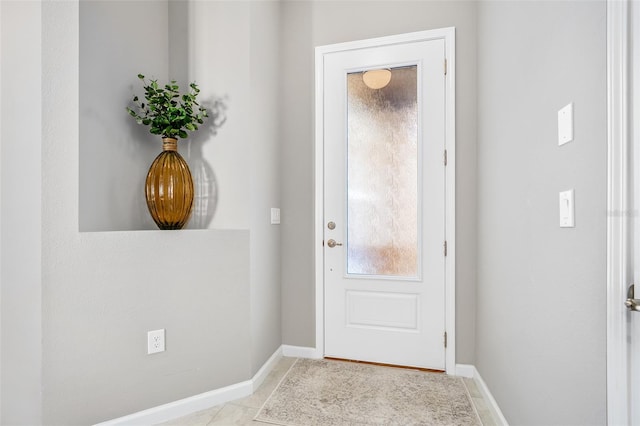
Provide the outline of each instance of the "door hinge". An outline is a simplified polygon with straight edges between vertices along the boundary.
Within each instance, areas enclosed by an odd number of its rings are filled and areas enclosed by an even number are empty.
[[[447,166],[447,150],[444,150],[444,165]]]
[[[444,256],[447,256],[447,241],[444,241]]]
[[[444,347],[447,348],[447,333],[445,330],[444,335]]]
[[[447,60],[445,57],[444,62],[444,75],[447,75]]]

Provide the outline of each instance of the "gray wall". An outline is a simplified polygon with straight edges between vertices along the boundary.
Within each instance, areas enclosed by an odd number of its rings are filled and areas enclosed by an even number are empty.
[[[69,3],[49,3],[43,7],[43,90],[48,94],[43,101],[44,140],[43,171],[47,176],[43,189],[43,262],[43,364],[43,421],[49,424],[85,424],[105,420],[248,379],[251,375],[249,231],[226,231],[200,230],[173,232],[150,231],[138,232],[78,232],[78,168],[78,53],[72,47],[78,38],[77,7]],[[167,351],[153,356],[146,355],[146,331],[165,327],[167,335]]]
[[[80,129],[79,230],[84,231],[115,231],[149,229],[158,229],[149,214],[143,194],[144,183],[148,167],[161,150],[160,137],[151,135],[146,126],[138,126],[124,108],[129,105],[134,93],[143,98],[142,85],[136,76],[141,73],[162,83],[167,81],[169,72],[169,1],[84,1],[80,2]],[[179,149],[183,154],[186,146],[181,140]]]
[[[481,2],[478,7],[478,271],[476,365],[511,425],[582,425],[606,423],[606,163],[607,159],[606,74],[606,5],[604,1],[566,2]],[[575,140],[561,147],[557,146],[557,110],[574,101]],[[559,228],[558,191],[575,188],[576,228]]]
[[[475,186],[476,168],[476,2],[402,1],[345,1],[283,2],[282,51],[282,173],[283,215],[287,215],[283,223],[282,250],[283,339],[286,344],[315,347],[315,328],[313,219],[314,79],[314,47],[334,43],[452,26],[456,27],[457,92],[456,159],[457,210],[456,309],[457,363],[473,363],[475,342],[476,198]]]
[[[281,252],[282,294],[282,336],[284,344],[315,347],[314,260],[313,234],[314,230],[313,141],[313,88],[314,84],[313,49],[311,30],[312,24],[312,3],[291,1],[282,3],[281,50],[281,68],[282,77],[280,111],[281,144],[282,232]]]
[[[457,362],[476,364],[511,424],[605,424],[606,99],[604,2],[284,2],[280,3],[196,2],[207,9],[189,15],[189,67],[178,67],[170,60],[185,53],[169,38],[169,69],[196,79],[213,96],[227,96],[229,119],[214,138],[185,150],[206,160],[217,179],[220,199],[208,229],[168,233],[156,231],[78,232],[80,216],[81,129],[78,6],[72,2],[44,2],[41,25],[39,3],[1,1],[2,36],[1,252],[1,423],[92,423],[249,378],[280,343],[314,347],[313,253],[313,47],[322,44],[448,26],[457,27],[457,288]],[[556,142],[556,110],[575,101],[577,140],[559,149]],[[558,228],[558,191],[576,188],[576,229]],[[167,328],[167,353],[145,356],[145,331],[162,327]],[[281,241],[278,228],[268,224],[268,207],[282,206]],[[43,115],[14,115],[23,99]]]
[[[40,393],[42,380],[41,305],[41,238],[42,181],[40,140],[42,129],[41,122],[40,43],[41,27],[40,23],[41,7],[37,2],[3,1],[0,5],[2,66],[0,83],[1,155],[0,197],[1,237],[1,289],[0,392],[2,399],[0,406],[2,424],[39,424],[42,418]]]
[[[270,225],[270,207],[280,207],[281,200],[280,175],[280,127],[279,92],[280,70],[279,66],[280,14],[280,4],[276,2],[252,2],[250,12],[250,80],[249,89],[251,96],[249,122],[251,122],[249,139],[252,143],[250,168],[251,182],[251,293],[252,371],[255,373],[282,343],[281,326],[281,288],[280,225]]]
[[[104,155],[102,142],[82,137],[110,128],[115,156],[126,163],[98,170],[110,186],[123,168],[144,171],[159,149],[142,147],[147,140],[126,114],[120,115],[122,93],[113,95],[111,85],[95,85],[96,72],[118,88],[137,79],[128,80],[123,69],[107,74],[90,62],[119,55],[122,62],[138,63],[136,50],[123,47],[125,40],[114,36],[109,43],[109,22],[131,19],[129,30],[154,33],[157,23],[146,21],[139,2],[86,2],[80,7],[72,2],[46,2],[43,7],[42,38],[43,125],[42,196],[42,266],[32,269],[42,277],[42,305],[38,300],[22,301],[15,309],[31,308],[42,315],[42,332],[32,326],[34,341],[42,343],[42,403],[20,396],[33,407],[41,407],[45,424],[87,424],[106,420],[249,379],[280,345],[280,280],[279,227],[269,224],[269,208],[280,202],[277,125],[278,3],[201,2],[189,13],[189,61],[199,58],[187,67],[169,67],[198,81],[206,98],[216,96],[220,87],[226,88],[228,122],[216,132],[206,132],[206,137],[188,141],[184,153],[188,161],[203,160],[214,175],[221,201],[208,229],[173,232],[129,230],[129,225],[90,226],[78,232],[83,196],[93,191],[82,189],[79,180],[92,175],[82,162]],[[184,53],[165,37],[144,64],[157,76],[168,71],[167,51],[174,56]],[[146,331],[165,327],[168,349],[161,354],[146,356]],[[146,2],[149,15],[167,17],[167,2]],[[211,27],[227,30],[226,36],[248,42],[235,46],[209,32]],[[21,348],[7,351],[8,358],[22,356]],[[88,44],[102,42],[102,49],[87,49]],[[218,82],[205,79],[204,73],[224,80]],[[95,98],[104,98],[109,101],[96,106]],[[21,361],[24,365],[40,367],[40,363]],[[84,38],[79,55],[77,41]],[[11,311],[3,302],[2,313]],[[252,15],[260,25],[251,25]],[[133,186],[130,173],[126,185]],[[21,270],[30,265],[17,263]],[[230,70],[216,74],[213,69]]]

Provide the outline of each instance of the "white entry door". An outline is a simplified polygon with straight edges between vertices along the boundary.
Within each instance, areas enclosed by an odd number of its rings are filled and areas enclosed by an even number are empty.
[[[445,73],[445,40],[435,39],[333,52],[324,55],[323,70],[324,204],[324,355],[330,357],[445,370]]]

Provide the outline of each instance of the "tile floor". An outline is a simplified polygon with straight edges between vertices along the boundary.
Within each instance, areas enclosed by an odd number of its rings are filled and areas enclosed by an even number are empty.
[[[163,424],[165,426],[201,426],[218,425],[235,426],[250,425],[256,426],[268,424],[252,420],[297,358],[282,357],[255,393],[247,397],[182,417]],[[472,401],[478,412],[484,426],[495,426],[499,424],[493,417],[487,405],[475,383],[472,379],[465,379],[463,379],[469,391]]]

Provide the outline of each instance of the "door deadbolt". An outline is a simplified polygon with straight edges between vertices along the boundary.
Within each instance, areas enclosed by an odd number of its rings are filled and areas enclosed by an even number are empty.
[[[332,221],[329,221],[327,225],[328,229],[333,230],[336,228],[336,224]]]

